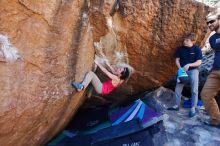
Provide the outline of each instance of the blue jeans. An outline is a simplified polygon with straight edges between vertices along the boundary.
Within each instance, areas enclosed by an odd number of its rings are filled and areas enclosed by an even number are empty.
[[[199,77],[199,73],[198,69],[194,69],[187,71],[187,73],[189,76],[191,91],[192,96],[191,97],[192,102],[190,103],[192,103],[192,107],[196,107],[197,106],[198,98],[198,91]],[[176,101],[176,105],[180,106],[181,100],[182,92],[184,85],[185,84],[176,83],[175,91]]]

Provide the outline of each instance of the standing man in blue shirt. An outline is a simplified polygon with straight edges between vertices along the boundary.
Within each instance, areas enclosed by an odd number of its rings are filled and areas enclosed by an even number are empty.
[[[215,35],[214,33],[209,39],[210,44],[212,49],[214,49],[215,52],[214,61],[211,73],[210,73],[204,86],[201,93],[201,97],[204,103],[205,108],[210,116],[211,118],[211,120],[206,122],[206,124],[220,128],[220,111],[217,103],[214,97],[216,96],[220,88],[220,14],[217,10],[208,14],[206,18],[206,20],[208,27],[211,31],[215,31]]]
[[[189,77],[190,87],[191,85],[192,103],[191,108],[189,113],[189,117],[192,117],[196,115],[196,111],[195,109],[197,105],[198,99],[198,90],[199,76],[199,72],[198,67],[202,62],[202,54],[201,50],[198,46],[194,45],[196,38],[194,34],[190,33],[185,36],[183,42],[183,46],[177,48],[175,55],[176,60],[175,61],[176,64],[179,70],[181,69],[186,71]],[[169,110],[179,110],[180,105],[181,101],[182,92],[184,85],[185,84],[181,82],[177,82],[176,85],[175,89],[176,101],[176,105],[168,109]]]

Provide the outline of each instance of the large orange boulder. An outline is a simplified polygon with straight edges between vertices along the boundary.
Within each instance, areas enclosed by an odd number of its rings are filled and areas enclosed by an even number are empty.
[[[76,93],[70,86],[71,80],[75,80],[80,81],[85,73],[92,68],[94,52],[92,34],[86,18],[82,21],[82,17],[86,4],[82,1],[40,0],[41,1],[31,0],[1,0],[0,3],[0,34],[1,32],[0,41],[1,49],[0,60],[0,74],[1,78],[0,85],[0,99],[1,103],[0,110],[0,145],[9,146],[26,146],[43,145],[59,131],[64,127],[77,110],[84,100],[82,97],[83,93]],[[86,25],[80,25],[83,21]]]
[[[193,32],[198,36],[196,44],[202,46],[204,43],[207,36],[207,27],[205,21],[205,17],[209,8],[200,3],[189,0],[178,0],[174,1],[166,0],[162,1],[158,0],[154,1],[152,0],[148,1],[134,0],[116,0],[115,5],[111,3],[107,3],[102,4],[95,1],[92,2],[90,10],[90,19],[93,27],[94,27],[93,31],[94,41],[103,45],[103,51],[113,64],[119,60],[118,58],[129,63],[137,71],[130,79],[127,89],[129,95],[143,91],[147,89],[151,89],[159,86],[173,76],[177,70],[173,56],[175,51],[176,47],[182,44],[182,37],[187,33]],[[104,17],[106,20],[105,24],[103,21]],[[109,32],[105,29],[111,30]]]
[[[80,1],[70,0],[66,1],[60,0],[9,0],[0,0],[0,65],[0,104],[0,145],[7,146],[32,146],[43,145],[57,133],[64,128],[68,122],[85,100],[84,92],[77,93],[70,85],[71,80],[80,81],[82,80],[86,72],[92,69],[94,56],[95,51],[106,55],[111,64],[122,63],[128,63],[132,65],[136,71],[133,75],[124,91],[120,91],[120,95],[127,94],[131,94],[146,90],[160,85],[175,73],[174,63],[172,55],[176,46],[180,44],[180,37],[187,32],[193,32],[199,35],[197,43],[201,44],[206,34],[206,28],[204,22],[204,18],[207,12],[207,7],[201,4],[188,0],[165,1],[155,0],[146,1],[138,0],[121,0],[117,1],[111,0],[106,1],[102,0],[95,0]],[[101,49],[94,48],[94,44],[100,44]]]

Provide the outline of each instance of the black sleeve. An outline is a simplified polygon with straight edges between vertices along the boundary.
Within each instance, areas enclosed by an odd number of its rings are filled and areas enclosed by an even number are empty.
[[[202,53],[201,48],[197,47],[196,49],[197,49],[196,53],[197,51],[196,56],[196,60],[202,60]]]

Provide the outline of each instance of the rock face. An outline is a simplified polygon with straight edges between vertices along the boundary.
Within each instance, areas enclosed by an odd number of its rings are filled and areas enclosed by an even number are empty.
[[[207,13],[208,7],[206,7],[200,3],[192,2],[191,0],[177,1],[171,1],[167,0],[163,1],[144,1],[118,0],[111,6],[110,0],[105,3],[98,1],[93,1],[90,3],[91,7],[89,12],[90,20],[95,20],[95,22],[91,21],[93,28],[94,41],[99,43],[104,47],[101,51],[105,54],[112,64],[120,62],[127,62],[135,68],[136,72],[132,76],[128,83],[123,88],[119,88],[109,95],[111,100],[115,101],[120,100],[124,101],[130,95],[160,86],[164,82],[172,78],[176,73],[175,59],[173,57],[176,47],[182,44],[182,38],[184,34],[191,32],[197,34],[197,40],[196,44],[201,46],[205,41],[207,36],[208,36],[206,24],[204,23],[204,19]],[[106,18],[106,23],[100,20],[102,18]],[[124,96],[119,98],[118,95]],[[106,31],[107,28],[110,31]]]
[[[66,0],[9,0],[0,0],[0,9],[0,81],[0,99],[1,103],[0,110],[0,145],[14,146],[35,145],[43,145],[59,131],[63,128],[74,114],[85,99],[83,92],[77,93],[70,86],[71,80],[81,81],[87,71],[92,69],[94,53],[93,43],[99,43],[103,48],[95,51],[104,53],[112,64],[124,62],[132,65],[137,70],[124,90],[119,93],[133,94],[159,85],[169,78],[175,71],[172,55],[176,46],[180,44],[180,37],[187,32],[194,32],[199,36],[197,43],[201,44],[206,33],[205,23],[203,22],[208,8],[200,4],[187,0],[178,0],[174,1],[166,0],[152,0],[148,1],[134,0],[122,0],[118,1],[110,0],[90,0],[84,1]]]

